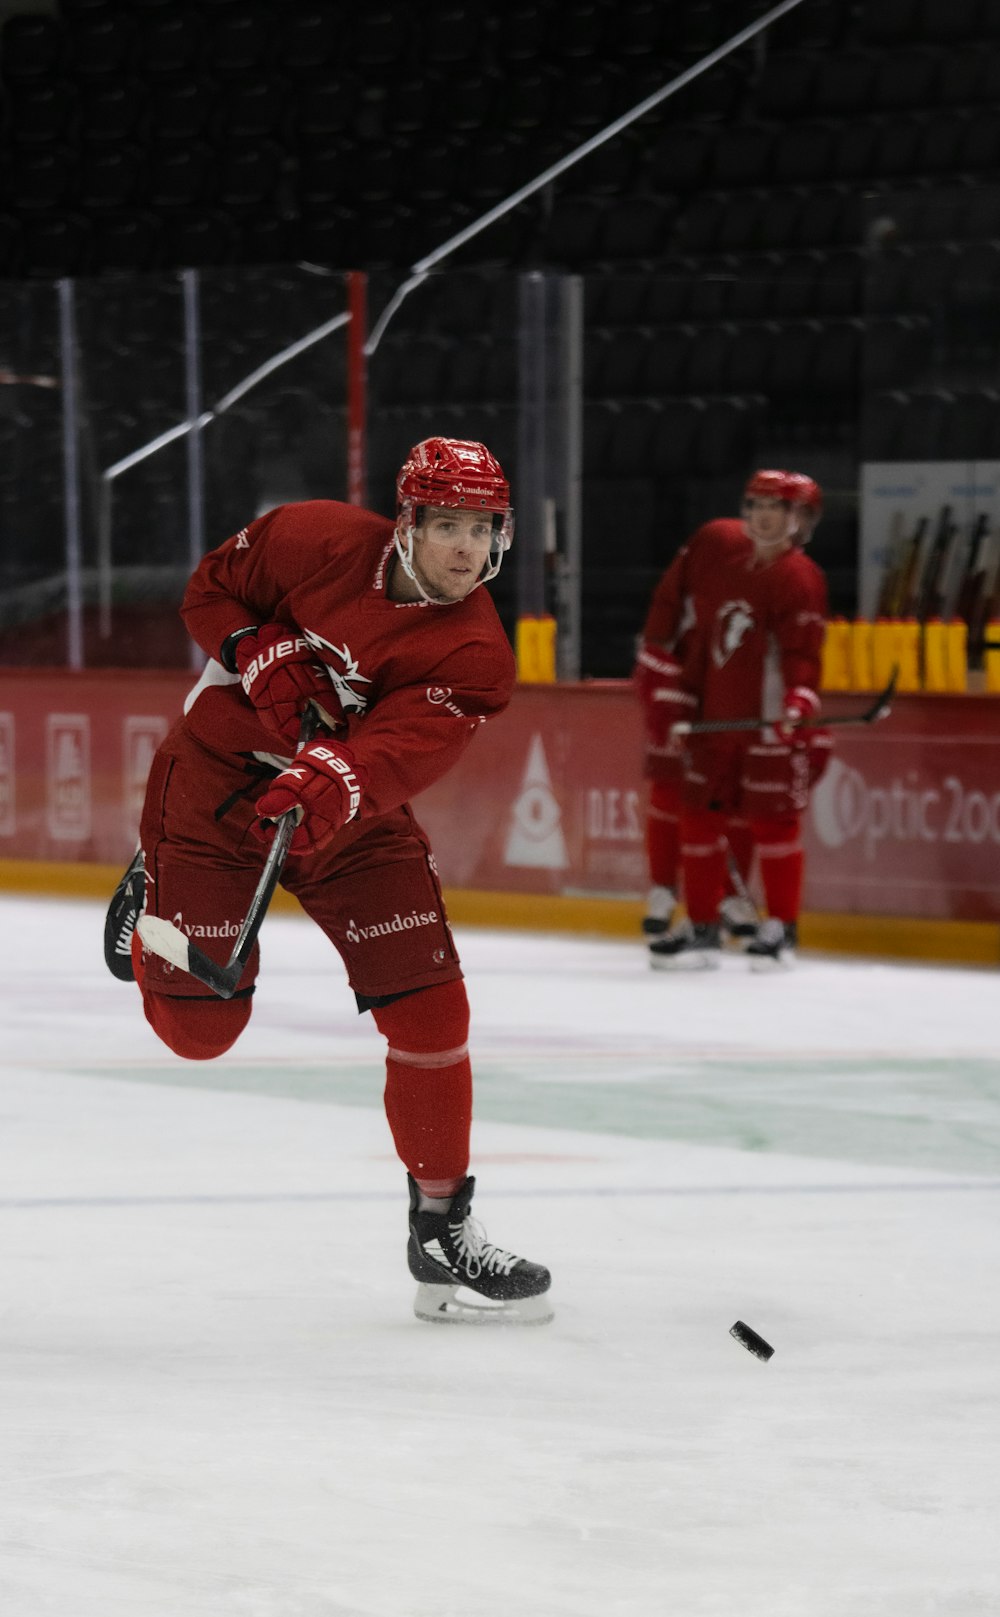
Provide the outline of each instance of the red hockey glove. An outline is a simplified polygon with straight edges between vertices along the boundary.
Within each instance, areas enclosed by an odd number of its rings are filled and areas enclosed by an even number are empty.
[[[298,739],[302,712],[311,700],[327,728],[335,732],[344,717],[336,692],[329,675],[304,637],[286,625],[272,622],[239,639],[234,649],[234,660],[244,691],[253,703],[262,722],[268,729],[293,746]]]
[[[662,748],[668,743],[671,725],[680,720],[692,718],[697,708],[697,697],[682,687],[682,666],[670,653],[645,643],[640,650],[633,673],[633,680],[643,709],[648,743],[655,748]]]
[[[321,742],[313,742],[302,749],[291,765],[277,775],[255,805],[261,824],[255,824],[254,831],[264,840],[270,840],[269,824],[290,810],[296,812],[298,823],[290,845],[292,853],[311,853],[324,847],[340,829],[358,814],[362,789],[362,775],[349,748],[338,743],[331,746]]]
[[[802,730],[800,726],[803,719],[814,719],[819,711],[819,699],[816,693],[807,687],[797,687],[786,692],[784,718],[773,726],[776,734],[781,741],[795,745],[807,745],[816,732],[810,729]]]

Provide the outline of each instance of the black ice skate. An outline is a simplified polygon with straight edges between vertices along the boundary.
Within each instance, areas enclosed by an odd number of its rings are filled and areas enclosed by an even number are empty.
[[[761,922],[746,951],[752,970],[763,971],[789,967],[794,964],[794,952],[797,945],[797,928],[795,923],[784,923],[775,918],[767,918]]]
[[[718,923],[695,923],[664,938],[652,941],[649,946],[650,965],[657,970],[685,971],[715,969],[720,964],[720,932]]]
[[[135,982],[131,952],[131,943],[137,920],[143,909],[145,900],[145,875],[142,850],[139,849],[119,883],[107,912],[104,933],[104,954],[106,963],[113,976],[124,982]]]
[[[548,1269],[508,1252],[487,1241],[482,1227],[469,1214],[476,1179],[467,1176],[443,1214],[419,1209],[420,1189],[408,1174],[410,1197],[408,1262],[411,1274],[419,1282],[414,1308],[417,1317],[428,1322],[541,1324],[553,1319],[553,1310],[547,1294],[551,1279]],[[475,1301],[462,1298],[461,1291],[475,1293]]]

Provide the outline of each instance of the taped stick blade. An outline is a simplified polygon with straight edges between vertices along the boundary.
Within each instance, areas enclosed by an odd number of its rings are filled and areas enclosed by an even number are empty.
[[[177,926],[163,918],[144,914],[138,919],[137,930],[143,945],[154,954],[183,971],[189,972],[189,940]]]
[[[194,977],[225,1000],[232,997],[243,974],[244,962],[238,959],[223,966],[204,954],[172,923],[162,918],[147,915],[140,918],[136,928],[145,947],[178,969]]]

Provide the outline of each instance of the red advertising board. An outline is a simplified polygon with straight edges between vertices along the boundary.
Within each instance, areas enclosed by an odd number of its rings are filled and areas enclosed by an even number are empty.
[[[899,700],[888,719],[871,728],[838,730],[835,754],[827,773],[814,792],[807,818],[807,906],[812,910],[984,921],[1000,919],[1000,700],[994,697],[923,696]]]
[[[482,729],[452,774],[416,799],[417,814],[431,836],[443,882],[449,887],[511,892],[637,898],[645,889],[640,720],[626,682],[593,682],[569,686],[521,686],[507,712]],[[814,794],[804,829],[808,850],[806,908],[820,912],[1000,921],[1000,699],[988,697],[902,697],[887,720],[869,728],[838,728],[834,761]],[[81,673],[0,671],[0,858],[124,863],[133,849],[145,778],[155,746],[179,712],[192,675],[135,671]],[[837,697],[828,699],[829,709],[846,713],[865,699]]]
[[[0,671],[0,857],[114,863],[124,860],[134,848],[146,777],[155,748],[174,720],[193,681],[191,673],[130,670],[74,673],[36,669]]]

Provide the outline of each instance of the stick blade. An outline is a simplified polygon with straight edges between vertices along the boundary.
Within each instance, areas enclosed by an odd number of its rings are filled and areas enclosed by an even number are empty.
[[[177,926],[163,918],[150,915],[141,915],[137,922],[137,930],[144,947],[182,971],[189,972],[189,940]]]
[[[160,917],[145,915],[138,920],[137,929],[141,940],[146,948],[178,969],[194,977],[222,998],[229,999],[235,993],[245,965],[244,960],[237,960],[226,966],[218,964],[193,945],[183,932],[172,923]]]

